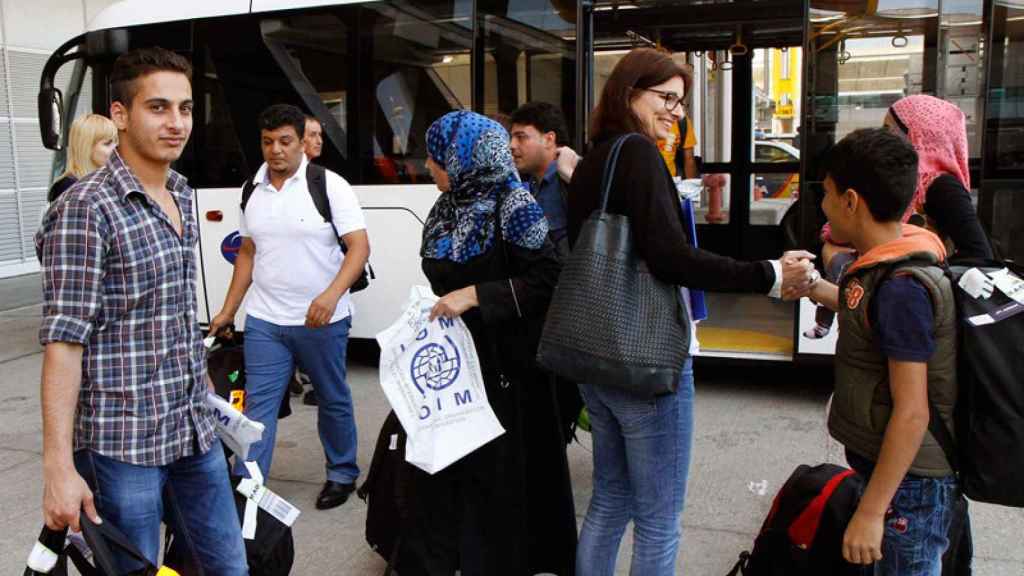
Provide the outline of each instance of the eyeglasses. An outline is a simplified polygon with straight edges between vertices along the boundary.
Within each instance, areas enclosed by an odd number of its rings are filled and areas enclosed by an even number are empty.
[[[656,89],[647,88],[643,90],[657,94],[662,100],[663,98],[666,111],[671,112],[673,111],[682,104],[682,96],[676,94],[675,92],[658,90]]]

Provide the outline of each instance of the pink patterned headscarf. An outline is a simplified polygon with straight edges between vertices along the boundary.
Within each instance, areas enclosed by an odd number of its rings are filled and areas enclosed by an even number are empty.
[[[891,106],[890,112],[907,130],[907,135],[919,157],[917,187],[909,211],[920,212],[925,202],[926,192],[934,180],[943,174],[949,174],[957,178],[967,190],[971,189],[968,162],[968,147],[964,113],[955,105],[930,95],[913,95],[901,99]]]
[[[968,147],[964,113],[955,105],[930,95],[910,95],[899,100],[891,106],[889,111],[905,131],[910,142],[918,154],[918,180],[913,198],[901,221],[907,222],[914,213],[923,211],[927,190],[936,178],[947,173],[957,178],[966,189],[970,190],[970,178],[968,164]],[[830,226],[826,223],[822,230],[822,240],[832,241]]]

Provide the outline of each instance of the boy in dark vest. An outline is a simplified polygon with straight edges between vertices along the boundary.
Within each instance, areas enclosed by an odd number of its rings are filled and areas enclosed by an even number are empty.
[[[939,266],[945,259],[944,245],[932,232],[900,222],[915,190],[918,158],[913,147],[902,137],[882,128],[856,130],[833,147],[826,159],[825,195],[822,205],[835,237],[852,244],[860,256],[848,269],[839,286],[821,280],[812,287],[810,297],[838,312],[840,330],[836,358],[836,387],[829,419],[829,432],[846,446],[848,463],[870,481],[843,537],[843,555],[847,561],[859,564],[877,563],[876,574],[888,576],[938,576],[958,488],[950,465],[929,429],[930,400],[938,417],[951,427],[956,395],[955,342],[956,324],[952,286]]]

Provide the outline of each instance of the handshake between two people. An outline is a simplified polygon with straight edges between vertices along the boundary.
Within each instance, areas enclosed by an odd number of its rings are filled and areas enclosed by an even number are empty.
[[[804,250],[792,250],[784,253],[779,261],[781,267],[782,277],[780,296],[783,300],[790,301],[799,299],[810,294],[812,289],[821,278],[814,266],[815,255]]]

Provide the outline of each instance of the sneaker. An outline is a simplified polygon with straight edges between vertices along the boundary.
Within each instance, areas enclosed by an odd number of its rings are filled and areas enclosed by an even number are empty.
[[[815,324],[812,328],[804,332],[803,334],[806,338],[811,339],[821,339],[828,335],[830,331],[830,327],[823,326],[819,324]]]

